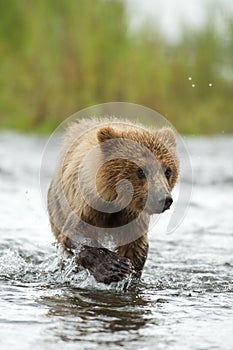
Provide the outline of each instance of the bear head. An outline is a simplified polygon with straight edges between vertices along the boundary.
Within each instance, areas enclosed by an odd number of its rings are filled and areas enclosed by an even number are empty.
[[[115,203],[116,211],[121,210],[125,207],[131,212],[138,214],[143,211],[150,215],[157,213],[161,213],[170,207],[172,203],[171,191],[176,183],[178,178],[179,170],[179,163],[176,149],[177,145],[175,132],[170,128],[165,128],[153,131],[140,127],[128,127],[121,129],[113,124],[100,127],[97,132],[97,137],[103,161],[96,175],[96,187],[100,197],[108,203]]]

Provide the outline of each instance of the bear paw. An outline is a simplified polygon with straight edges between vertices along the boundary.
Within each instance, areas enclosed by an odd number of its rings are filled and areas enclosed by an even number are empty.
[[[105,248],[99,248],[84,246],[82,250],[77,258],[77,263],[90,271],[90,272],[98,282],[109,284],[113,282],[117,282],[129,276],[134,271],[133,266],[131,262],[128,258],[120,256],[114,252],[110,251]]]

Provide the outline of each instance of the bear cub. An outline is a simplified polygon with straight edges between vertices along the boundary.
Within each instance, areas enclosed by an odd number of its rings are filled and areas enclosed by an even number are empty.
[[[68,127],[64,137],[59,161],[48,191],[48,211],[52,230],[56,238],[63,246],[69,255],[74,255],[78,266],[88,269],[98,282],[108,283],[117,282],[129,276],[139,279],[148,254],[148,231],[150,215],[159,214],[170,208],[173,201],[170,193],[178,180],[179,164],[176,147],[176,136],[172,128],[165,128],[153,130],[132,122],[115,118],[96,119],[82,120],[72,124]]]

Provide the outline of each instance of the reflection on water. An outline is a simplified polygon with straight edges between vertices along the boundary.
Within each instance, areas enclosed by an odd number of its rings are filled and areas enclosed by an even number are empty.
[[[38,175],[42,151],[46,139],[41,137],[2,133],[0,137],[0,199],[1,205],[0,220],[0,329],[1,349],[91,349],[98,347],[105,349],[158,349],[221,349],[232,350],[233,346],[233,224],[232,220],[233,170],[232,157],[233,137],[186,139],[191,156],[194,182],[193,193],[188,213],[182,223],[173,234],[166,234],[164,227],[169,214],[164,214],[163,219],[154,225],[150,233],[150,252],[141,283],[136,286],[132,286],[126,290],[124,285],[106,286],[97,283],[84,271],[78,274],[72,261],[68,259],[52,244],[53,240],[46,215],[40,199]],[[184,175],[184,186],[190,186],[189,174]],[[50,168],[45,176],[50,176]]]
[[[98,335],[101,330],[106,332],[104,336],[108,336],[112,337],[113,333],[121,331],[125,332],[133,330],[136,331],[146,325],[146,318],[150,311],[148,307],[148,302],[136,292],[128,293],[125,295],[104,291],[70,290],[57,297],[43,297],[38,301],[50,308],[46,316],[51,317],[58,316],[62,321],[64,327],[55,335],[67,340],[79,340],[87,338],[93,338],[94,334]]]

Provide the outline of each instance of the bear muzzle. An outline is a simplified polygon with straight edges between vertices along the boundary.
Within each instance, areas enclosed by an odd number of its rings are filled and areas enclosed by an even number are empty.
[[[145,210],[147,211],[149,215],[162,213],[170,208],[173,202],[173,201],[172,197],[170,193],[165,193],[167,194],[158,194],[154,195],[151,199],[150,197],[148,198],[145,206]]]
[[[171,204],[172,206],[173,200],[170,194],[166,196],[164,197],[166,198],[162,198],[157,201],[160,203],[161,203],[161,205],[163,208],[162,212],[163,212],[168,209],[170,209]]]

